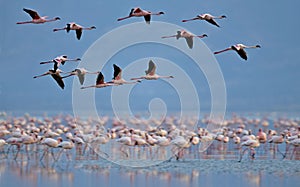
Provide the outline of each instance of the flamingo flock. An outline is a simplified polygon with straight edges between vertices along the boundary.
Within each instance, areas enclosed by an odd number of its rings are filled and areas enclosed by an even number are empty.
[[[58,69],[60,65],[64,65],[68,61],[81,61],[81,58],[70,59],[65,55],[61,55],[49,61],[42,62],[39,64],[46,64],[53,63],[54,67],[47,72],[41,75],[35,76],[34,78],[42,77],[46,75],[51,75],[61,88],[64,89],[65,85],[63,79],[74,75],[78,76],[80,84],[83,85],[86,74],[97,74],[96,84],[88,86],[82,86],[81,89],[92,88],[101,88],[118,85],[130,84],[134,84],[144,79],[149,80],[156,80],[160,78],[173,78],[173,76],[160,76],[155,73],[156,66],[151,59],[149,62],[148,69],[145,76],[135,78],[131,78],[132,82],[124,80],[121,76],[122,76],[122,69],[118,66],[114,64],[114,77],[111,81],[105,82],[103,72],[97,71],[91,73],[83,68],[78,68],[72,71],[73,72],[68,72],[66,76],[61,76],[62,71]],[[166,14],[162,11],[154,12],[147,10],[145,10],[139,7],[131,8],[129,15],[124,17],[118,18],[117,21],[121,21],[127,19],[135,17],[144,17],[145,23],[150,24],[152,16],[158,16]],[[179,38],[185,38],[187,44],[190,49],[193,49],[194,41],[193,43],[194,38],[202,38],[207,37],[207,34],[195,35],[190,32],[184,29],[177,31],[177,34],[168,36],[161,36],[162,39],[175,37],[178,41]],[[65,27],[59,28],[54,28],[53,32],[63,31],[64,30],[68,33],[72,30],[74,30],[76,34],[76,38],[80,40],[82,36],[83,30],[93,30],[97,28],[95,26],[85,27],[78,24],[74,22],[68,22]],[[62,19],[59,17],[55,17],[51,19],[47,19],[47,16],[40,17],[37,11],[31,9],[23,8],[24,11],[30,15],[32,19],[31,21],[17,22],[17,24],[30,24],[28,23],[39,24],[49,22],[53,22]],[[196,16],[196,17],[188,19],[183,19],[182,22],[186,22],[198,20],[203,20],[217,27],[221,26],[215,21],[227,18],[226,15],[215,16],[208,13],[204,13]],[[245,50],[249,48],[261,48],[261,45],[249,46],[242,44],[235,44],[228,48],[219,51],[215,51],[214,54],[219,54],[231,50],[235,50],[242,59],[247,60],[248,56]]]
[[[1,126],[0,137],[0,147],[9,146],[6,152],[6,157],[9,153],[11,148],[15,146],[17,153],[13,156],[16,160],[23,145],[42,145],[44,148],[40,160],[43,160],[50,150],[52,156],[55,161],[59,159],[64,151],[69,160],[73,157],[69,152],[74,149],[82,150],[80,146],[84,145],[83,153],[92,145],[106,144],[112,141],[122,146],[119,150],[125,157],[129,157],[130,153],[126,148],[134,146],[141,147],[158,147],[163,149],[170,146],[174,157],[178,160],[183,158],[188,150],[196,146],[201,142],[207,142],[212,141],[220,143],[223,147],[231,141],[235,144],[240,151],[239,157],[241,162],[244,155],[247,149],[252,160],[256,157],[256,150],[263,144],[267,143],[276,145],[285,143],[294,146],[293,155],[299,145],[299,128],[289,129],[278,137],[277,132],[273,134],[260,129],[257,136],[253,135],[251,129],[246,129],[243,118],[233,119],[234,122],[228,121],[226,125],[220,124],[223,128],[219,129],[215,132],[209,132],[207,129],[200,127],[196,130],[190,130],[184,124],[192,124],[193,119],[184,122],[178,122],[173,118],[164,119],[163,125],[156,125],[155,121],[145,121],[145,125],[144,129],[136,128],[131,128],[125,124],[130,123],[140,125],[138,121],[127,121],[123,123],[113,121],[111,126],[105,131],[98,126],[103,126],[109,122],[107,118],[100,122],[94,119],[93,120],[84,122],[79,119],[75,119],[69,116],[64,116],[64,125],[60,118],[56,118],[40,120],[29,116],[16,120],[12,123],[12,118],[8,118]],[[34,79],[50,75],[62,90],[66,87],[63,79],[77,75],[81,89],[96,88],[100,88],[133,84],[138,84],[145,80],[172,79],[174,75],[160,75],[156,73],[156,65],[150,58],[148,64],[148,68],[143,75],[131,78],[129,82],[122,78],[123,71],[118,64],[113,64],[113,79],[106,81],[103,72],[99,70],[87,70],[84,68],[76,68],[75,70],[66,72],[61,70],[62,66],[71,62],[80,62],[81,58],[70,58],[66,55],[60,55],[52,60],[41,62],[39,64],[53,64],[53,68],[42,74],[33,77]],[[139,7],[131,8],[129,15],[117,19],[118,22],[127,19],[135,17],[144,17],[146,25],[151,23],[152,16],[160,16],[165,14],[163,11],[155,12],[144,10]],[[162,36],[161,39],[172,38],[184,38],[189,49],[193,50],[194,43],[194,39],[207,37],[207,34],[195,35],[186,30],[178,30],[176,35]],[[63,31],[65,30],[68,34],[71,30],[75,31],[77,40],[81,40],[83,31],[96,30],[96,26],[84,27],[74,22],[70,22],[61,28],[54,28],[53,32]],[[17,24],[39,24],[61,20],[60,16],[49,19],[45,16],[41,17],[37,11],[24,8],[23,10],[30,15],[32,21],[17,22]],[[224,19],[228,17],[224,15],[218,16],[214,16],[208,13],[200,14],[193,18],[182,20],[182,22],[186,22],[198,20],[203,20],[216,27],[222,28],[216,20]],[[249,46],[242,44],[237,44],[227,48],[213,53],[217,54],[232,50],[236,51],[242,59],[247,60],[248,58],[245,49],[252,48],[261,48],[261,45]],[[85,85],[85,78],[86,74],[97,75],[96,80],[94,85]],[[279,152],[285,159],[288,151],[283,154],[277,146],[274,150],[274,156]],[[91,125],[90,130],[85,132],[81,131],[84,125]],[[214,123],[218,123],[207,119],[203,119],[203,124]],[[56,157],[54,154],[55,149],[61,149]],[[293,140],[289,133],[295,136]],[[94,129],[95,125],[99,129]],[[242,120],[241,124],[238,120]],[[230,124],[235,127],[233,129]],[[29,153],[27,153],[29,159]]]
[[[300,120],[293,118],[270,118],[266,117],[262,118],[234,115],[221,122],[205,116],[200,118],[197,129],[193,125],[197,120],[194,115],[180,119],[175,116],[165,116],[162,122],[158,123],[155,121],[162,121],[159,118],[147,119],[140,117],[133,119],[129,117],[125,117],[119,120],[115,117],[105,116],[101,119],[95,118],[80,119],[69,115],[47,116],[37,117],[26,114],[23,116],[16,117],[7,115],[1,117],[0,136],[0,157],[7,159],[25,159],[29,160],[36,156],[42,163],[44,159],[56,161],[63,159],[71,160],[82,157],[97,157],[100,155],[113,159],[118,155],[121,159],[129,159],[137,154],[144,154],[147,159],[170,159],[181,160],[187,158],[206,158],[213,155],[223,155],[235,158],[238,162],[242,162],[245,157],[245,153],[249,153],[248,160],[263,159],[277,159],[300,160]],[[212,140],[213,144],[204,152],[199,152],[200,144]],[[218,124],[220,128],[210,131],[205,128],[208,123]],[[170,157],[166,155],[168,152]]]

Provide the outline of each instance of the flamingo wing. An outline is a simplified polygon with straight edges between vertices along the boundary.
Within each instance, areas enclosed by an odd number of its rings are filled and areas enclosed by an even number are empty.
[[[61,88],[64,89],[65,86],[61,76],[58,74],[54,74],[56,73],[52,74],[51,75]]]
[[[206,19],[206,21],[218,27],[220,27],[217,22],[213,19]]]
[[[114,75],[113,79],[115,80],[119,80],[123,77],[121,77],[122,69],[115,64],[113,64],[114,72],[114,73],[113,77]]]
[[[150,15],[145,15],[144,18],[147,24],[150,24],[151,19],[151,15],[149,14]]]
[[[185,37],[187,43],[190,49],[194,48],[193,47],[193,38],[191,37]]]
[[[151,60],[149,61],[148,70],[145,71],[146,75],[150,74],[148,75],[154,75],[155,73],[156,67],[153,61]]]
[[[85,77],[85,76],[80,69],[76,69],[77,73],[77,75],[79,79],[80,84],[83,85]]]
[[[242,48],[237,49],[235,46],[232,46],[231,48],[236,51],[241,58],[245,60],[247,60],[247,55],[246,51]]]
[[[96,85],[103,84],[104,82],[104,77],[101,71],[98,75],[96,82]]]
[[[68,34],[71,29],[71,24],[69,23],[67,24],[66,25],[66,30]]]
[[[80,28],[81,29],[76,29],[76,36],[78,40],[80,40],[82,33],[82,29]]]
[[[32,18],[33,19],[40,19],[40,17],[36,11],[24,8],[23,7],[23,11],[24,11],[29,14]]]

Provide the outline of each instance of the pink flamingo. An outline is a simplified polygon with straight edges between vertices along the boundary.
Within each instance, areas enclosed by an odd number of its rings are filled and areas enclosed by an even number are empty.
[[[150,24],[151,16],[152,15],[161,15],[165,13],[163,12],[153,13],[149,11],[144,10],[138,7],[134,8],[132,8],[130,12],[129,16],[123,17],[124,18],[120,18],[116,21],[119,21],[133,17],[141,17],[143,16],[147,24]]]
[[[58,17],[56,17],[52,19],[47,20],[46,18],[49,16],[46,16],[40,17],[38,13],[36,11],[24,8],[23,9],[24,11],[30,15],[32,19],[31,21],[17,22],[17,24],[27,24],[31,23],[36,24],[40,24],[48,22],[51,22],[56,21],[61,19]]]
[[[220,27],[216,21],[214,20],[217,19],[222,19],[227,17],[225,15],[219,16],[212,16],[211,14],[205,13],[207,14],[203,14],[197,15],[195,18],[184,20],[181,21],[184,22],[196,20],[204,20],[218,27]]]
[[[80,40],[82,33],[83,30],[92,30],[97,28],[94,26],[88,27],[84,27],[74,22],[72,22],[65,25],[67,26],[63,28],[59,28],[53,29],[53,33],[54,32],[62,30],[66,30],[68,34],[70,30],[75,30],[76,32],[76,36],[78,40]]]
[[[116,84],[105,82],[104,81],[104,77],[101,71],[98,75],[96,82],[96,85],[87,86],[85,87],[81,87],[81,89],[91,88],[93,87],[97,88],[101,88],[111,86],[117,85]]]
[[[231,50],[233,50],[237,52],[242,59],[247,60],[247,54],[245,50],[243,49],[248,48],[261,48],[261,46],[259,45],[251,46],[247,46],[243,44],[238,44],[234,45],[230,47],[220,51],[214,52],[214,54],[217,54]]]
[[[203,38],[208,36],[206,34],[200,35],[194,35],[191,33],[185,30],[180,30],[182,31],[177,31],[177,34],[176,35],[168,36],[164,36],[161,38],[167,38],[176,37],[176,39],[183,38],[185,38],[188,45],[191,50],[193,47],[193,39],[194,37]]]

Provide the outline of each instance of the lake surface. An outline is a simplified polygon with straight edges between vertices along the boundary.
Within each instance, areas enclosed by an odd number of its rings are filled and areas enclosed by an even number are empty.
[[[175,159],[167,161],[155,166],[140,168],[127,167],[118,165],[101,158],[88,160],[84,159],[74,160],[69,160],[63,155],[56,163],[49,154],[42,162],[38,157],[31,156],[31,160],[27,160],[25,153],[19,155],[17,160],[3,158],[0,162],[0,186],[42,186],[46,187],[59,186],[121,186],[125,187],[140,186],[221,186],[225,187],[234,186],[244,186],[248,187],[257,186],[270,186],[274,187],[287,186],[297,186],[300,181],[300,160],[263,159],[251,160],[246,157],[242,162],[238,162],[237,159],[218,158],[200,159],[185,159],[177,161]]]

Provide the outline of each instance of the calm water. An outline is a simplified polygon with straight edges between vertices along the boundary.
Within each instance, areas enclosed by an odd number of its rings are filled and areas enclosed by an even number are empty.
[[[186,159],[178,161],[174,160],[150,167],[138,168],[133,168],[118,165],[101,158],[87,159],[79,158],[69,161],[64,153],[57,162],[53,161],[51,155],[46,155],[43,161],[39,160],[39,154],[30,156],[29,161],[25,153],[21,153],[16,161],[11,158],[4,158],[3,154],[0,163],[0,186],[42,186],[46,187],[61,186],[121,186],[125,187],[138,186],[170,186],[174,187],[189,186],[221,186],[225,187],[236,186],[244,186],[248,187],[257,186],[270,186],[274,187],[289,186],[297,186],[300,181],[300,160],[264,159],[258,158],[253,161],[246,156],[242,162],[238,162],[236,158],[218,157],[212,157],[205,159]]]

